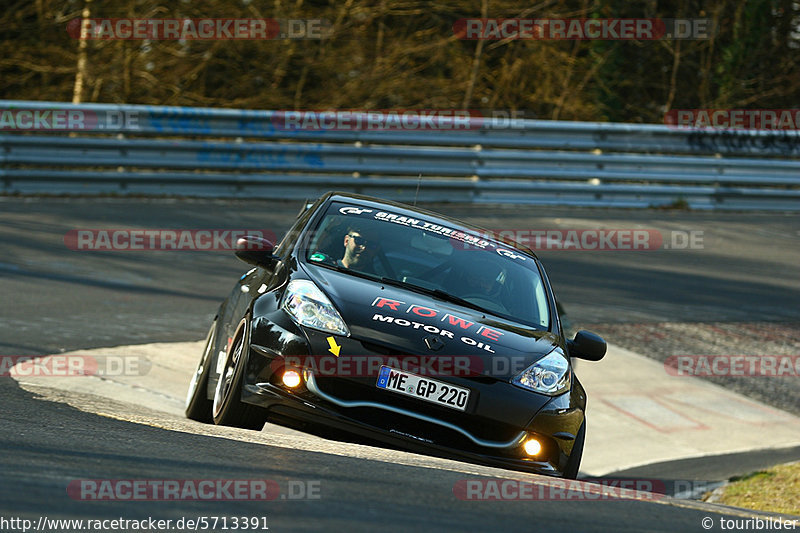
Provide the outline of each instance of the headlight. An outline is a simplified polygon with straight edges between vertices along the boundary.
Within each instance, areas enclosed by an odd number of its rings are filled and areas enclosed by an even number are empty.
[[[349,336],[349,330],[341,317],[330,301],[324,294],[313,282],[305,280],[295,280],[289,283],[284,296],[283,308],[299,325],[327,332],[345,336]]]
[[[514,385],[548,395],[557,395],[569,389],[571,375],[569,361],[560,350],[555,350],[530,366],[511,380]]]

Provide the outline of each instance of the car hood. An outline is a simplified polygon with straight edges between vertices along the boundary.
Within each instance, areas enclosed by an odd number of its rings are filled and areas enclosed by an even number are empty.
[[[476,373],[503,379],[517,374],[561,344],[560,337],[552,333],[497,317],[404,288],[368,280],[310,264],[304,271],[330,298],[350,329],[350,338],[359,341],[366,346],[381,347],[386,353],[437,357],[444,356],[466,356]]]

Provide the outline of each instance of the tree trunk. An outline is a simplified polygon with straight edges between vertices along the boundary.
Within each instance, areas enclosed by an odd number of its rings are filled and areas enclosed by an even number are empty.
[[[81,102],[84,88],[85,80],[88,76],[87,71],[87,49],[89,36],[85,34],[85,27],[82,21],[81,26],[78,48],[78,56],[76,74],[73,93],[72,103],[76,104]],[[81,14],[82,20],[91,18],[91,12],[90,8],[91,0],[86,0]]]

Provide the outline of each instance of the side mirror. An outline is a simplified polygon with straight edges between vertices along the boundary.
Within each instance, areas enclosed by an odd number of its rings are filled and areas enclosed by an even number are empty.
[[[567,348],[571,357],[592,361],[600,361],[604,356],[607,349],[607,345],[603,338],[596,334],[585,330],[581,330],[576,333],[574,340],[567,340]]]
[[[251,235],[247,235],[237,240],[235,255],[241,260],[249,264],[266,268],[273,268],[281,258],[273,255],[274,246],[273,243],[261,237]]]

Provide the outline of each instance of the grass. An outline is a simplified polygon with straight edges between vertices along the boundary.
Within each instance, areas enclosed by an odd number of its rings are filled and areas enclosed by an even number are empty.
[[[723,493],[718,502],[727,505],[763,511],[796,515],[800,515],[800,462],[781,465],[733,479],[729,485],[725,487]]]

